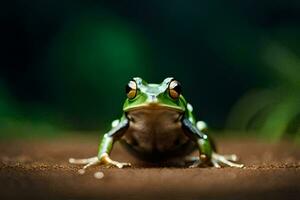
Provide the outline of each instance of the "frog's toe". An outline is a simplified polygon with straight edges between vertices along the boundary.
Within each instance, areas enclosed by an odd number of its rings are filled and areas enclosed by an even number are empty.
[[[235,162],[239,160],[240,159],[236,156],[238,155],[232,154],[228,154],[230,155],[223,155],[224,158],[230,161],[231,161]]]
[[[98,159],[96,156],[94,157],[83,159],[81,159],[69,158],[69,163],[74,164],[87,164],[94,161],[98,160]]]
[[[109,168],[114,167],[121,168],[119,169],[127,167],[131,167],[131,163],[122,163],[115,161],[112,162],[104,164]]]
[[[132,165],[129,163],[123,163],[115,161],[111,161],[113,162],[110,162],[106,164],[108,168],[109,166],[109,168],[112,167],[116,167],[121,169],[122,168],[129,167]]]
[[[237,158],[237,157],[233,155],[229,155],[225,156],[215,153],[213,153],[212,156],[211,161],[214,166],[215,167],[219,168],[222,164],[223,165],[231,167],[242,168],[245,166],[242,164],[238,164],[231,161],[235,161]]]
[[[131,167],[131,163],[119,163],[119,161],[116,165],[118,168]]]
[[[221,166],[217,161],[213,160],[211,161],[214,167],[217,168],[221,168]]]
[[[193,161],[195,162],[188,167],[190,168],[196,168],[201,166],[202,164],[203,163],[199,160],[195,160],[197,161]]]

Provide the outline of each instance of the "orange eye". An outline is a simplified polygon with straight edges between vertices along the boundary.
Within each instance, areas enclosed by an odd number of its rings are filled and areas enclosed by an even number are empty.
[[[179,82],[175,80],[172,80],[169,85],[169,95],[174,99],[178,99],[181,93],[181,86]]]
[[[137,92],[137,85],[135,81],[131,80],[126,86],[126,93],[128,98],[131,99],[132,99],[136,96]]]

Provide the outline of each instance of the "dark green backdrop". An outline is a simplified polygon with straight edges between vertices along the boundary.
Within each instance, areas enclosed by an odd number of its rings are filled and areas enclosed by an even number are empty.
[[[40,1],[26,0],[19,0],[12,2],[1,3],[0,9],[1,17],[1,27],[0,40],[1,44],[0,77],[0,130],[4,134],[17,127],[16,133],[24,126],[29,126],[34,130],[38,127],[79,130],[104,130],[110,121],[120,116],[123,101],[125,97],[124,86],[132,76],[139,76],[150,82],[160,82],[167,76],[173,76],[182,82],[184,96],[193,104],[198,118],[207,121],[211,128],[226,130],[253,130],[273,138],[280,138],[284,132],[299,136],[300,90],[299,50],[300,18],[300,1],[277,1],[265,0],[223,1],[219,0],[201,1],[136,1],[112,1],[46,0]]]

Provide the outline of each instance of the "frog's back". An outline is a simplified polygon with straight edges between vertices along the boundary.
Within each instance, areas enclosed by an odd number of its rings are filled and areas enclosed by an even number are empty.
[[[181,119],[183,114],[175,110],[167,108],[159,108],[154,107],[150,108],[145,108],[141,109],[133,110],[127,113],[127,116],[130,122],[129,127],[124,134],[123,138],[124,142],[129,149],[136,153],[141,157],[147,159],[163,159],[167,157],[182,155],[189,153],[194,149],[194,145],[184,132],[182,128]]]

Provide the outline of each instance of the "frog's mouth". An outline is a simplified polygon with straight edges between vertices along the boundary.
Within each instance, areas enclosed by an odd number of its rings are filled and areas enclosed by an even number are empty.
[[[141,105],[134,107],[129,108],[125,111],[127,118],[137,126],[146,128],[149,127],[156,129],[165,130],[167,126],[168,127],[180,126],[181,125],[177,124],[182,118],[185,112],[181,109],[176,107],[172,107],[167,105],[155,104],[144,104],[146,105]]]
[[[136,106],[132,106],[125,109],[124,108],[124,112],[128,112],[126,113],[133,111],[146,109],[144,110],[158,110],[173,111],[180,113],[184,113],[185,111],[185,110],[179,107],[172,106],[163,104],[151,103],[146,103]]]

